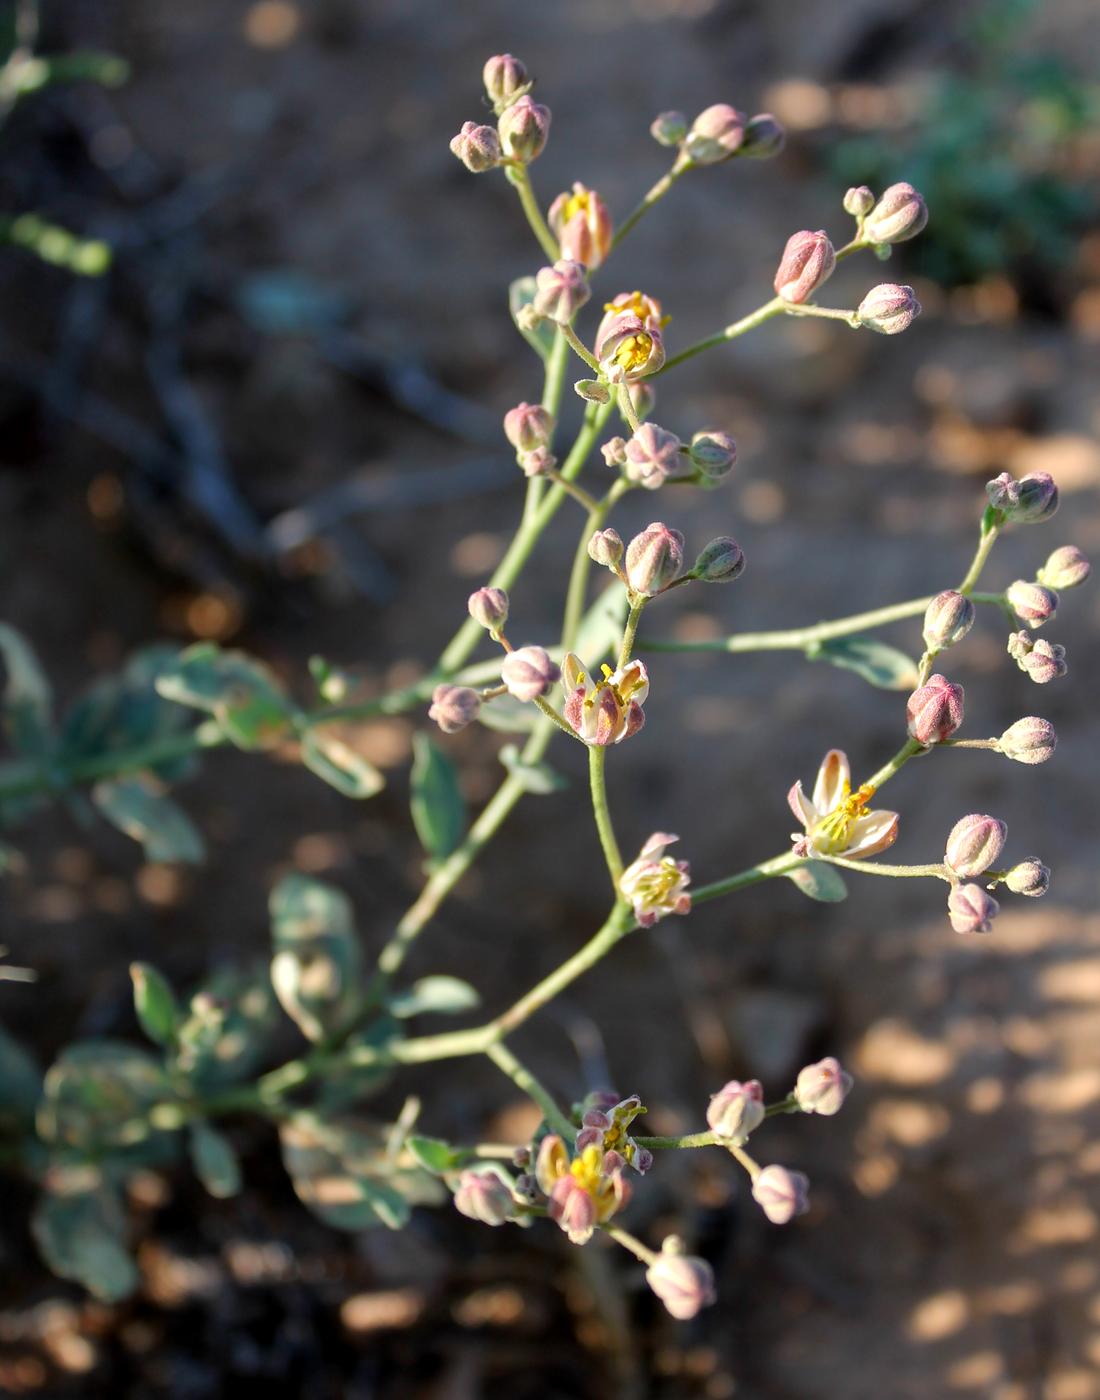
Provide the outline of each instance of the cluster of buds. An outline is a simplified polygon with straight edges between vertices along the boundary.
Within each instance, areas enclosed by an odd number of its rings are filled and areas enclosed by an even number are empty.
[[[1019,668],[1036,683],[1045,684],[1066,674],[1068,668],[1065,659],[1065,648],[1044,638],[1034,641],[1026,628],[1009,635],[1007,647],[1008,654],[1015,660]]]
[[[924,229],[928,221],[928,210],[922,195],[908,182],[899,182],[887,188],[875,203],[872,192],[865,186],[850,190],[846,193],[844,204],[847,211],[859,219],[862,238],[873,245],[884,248],[914,238]]]
[[[1005,471],[987,484],[986,489],[991,507],[1004,521],[1020,524],[1040,523],[1050,518],[1058,508],[1059,494],[1057,486],[1049,473],[1041,471],[1029,474],[1017,480]]]
[[[528,164],[541,154],[547,139],[551,117],[549,109],[533,101],[529,94],[532,83],[522,62],[510,54],[492,56],[485,65],[483,75],[486,92],[498,119],[496,127],[467,120],[449,145],[452,152],[472,173],[482,173],[508,163]]]
[[[971,882],[984,875],[988,887],[973,883],[956,883],[948,897],[948,913],[953,928],[960,933],[988,932],[1000,906],[988,891],[1003,882],[1011,892],[1032,897],[1042,896],[1049,887],[1050,871],[1038,858],[1030,857],[1001,873],[992,870],[1003,849],[1007,836],[1006,824],[993,816],[981,814],[969,814],[958,821],[948,835],[943,863],[950,875],[961,881]]]
[[[781,124],[768,112],[749,118],[728,104],[715,104],[701,112],[690,124],[684,114],[676,111],[662,112],[649,127],[652,135],[660,145],[679,149],[684,165],[710,165],[723,162],[735,156],[757,159],[766,159],[778,154],[785,144],[786,134]]]
[[[744,553],[737,541],[728,536],[716,537],[701,550],[690,570],[685,570],[684,539],[682,533],[656,520],[633,537],[625,548],[619,535],[612,529],[598,530],[589,540],[588,553],[593,560],[611,569],[623,581],[633,600],[652,598],[678,584],[692,580],[711,583],[732,581],[741,575],[745,566]]]

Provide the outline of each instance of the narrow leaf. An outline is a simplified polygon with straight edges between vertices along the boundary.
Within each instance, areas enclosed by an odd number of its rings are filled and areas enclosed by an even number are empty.
[[[844,901],[848,893],[846,884],[840,872],[834,867],[824,862],[810,860],[792,869],[787,876],[803,894],[810,898],[821,902],[832,903]]]
[[[92,799],[98,809],[115,827],[141,844],[147,859],[154,862],[200,863],[205,856],[202,837],[181,808],[142,777],[129,777],[98,783],[92,791]]]
[[[301,754],[304,765],[325,782],[346,796],[357,799],[367,799],[381,791],[385,784],[382,774],[350,745],[329,727],[317,725],[309,728],[302,739]]]
[[[406,1146],[419,1163],[427,1170],[438,1175],[457,1169],[468,1154],[454,1148],[444,1140],[420,1135],[410,1135],[406,1140]]]
[[[876,687],[891,690],[910,691],[917,683],[917,664],[901,651],[874,638],[855,636],[834,639],[812,645],[805,652],[810,660],[823,661],[836,667],[854,672]]]
[[[230,741],[238,747],[247,750],[271,746],[285,735],[294,711],[281,684],[270,669],[257,659],[238,651],[224,651],[212,643],[199,643],[183,651],[161,669],[156,680],[156,691],[165,698],[213,714]]]
[[[242,1174],[237,1154],[226,1136],[205,1122],[197,1121],[191,1127],[189,1138],[189,1151],[195,1173],[208,1193],[216,1199],[224,1199],[237,1195],[242,1187]]]
[[[470,984],[456,977],[444,975],[432,975],[420,979],[407,990],[394,994],[387,1003],[391,1014],[401,1020],[425,1013],[444,1014],[457,1014],[476,1007],[480,1002],[479,994]]]
[[[47,1264],[59,1276],[80,1283],[103,1302],[116,1302],[132,1293],[138,1284],[138,1271],[124,1244],[125,1218],[118,1194],[104,1181],[98,1167],[54,1167],[47,1177],[47,1189],[36,1206],[31,1222],[32,1233]]]
[[[413,736],[414,759],[411,772],[411,814],[419,838],[427,854],[435,861],[441,860],[453,852],[461,842],[466,826],[466,809],[455,767],[440,749],[421,731]]]
[[[136,962],[131,964],[130,971],[133,986],[135,1010],[141,1028],[156,1045],[167,1045],[173,1041],[180,1018],[180,1012],[171,986],[160,972],[150,964]]]

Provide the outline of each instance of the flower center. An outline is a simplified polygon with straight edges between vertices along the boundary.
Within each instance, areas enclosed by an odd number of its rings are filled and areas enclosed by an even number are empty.
[[[823,854],[839,854],[849,847],[855,823],[876,790],[869,784],[862,785],[855,793],[851,793],[849,783],[844,784],[844,795],[834,808],[816,823],[810,834],[813,843]]]
[[[591,198],[591,191],[583,190],[573,194],[565,204],[563,214],[566,223],[579,213],[587,214],[590,210]]]
[[[652,338],[648,333],[640,332],[639,333],[625,337],[615,350],[612,358],[617,365],[627,371],[644,368],[651,356],[653,343]]]
[[[681,873],[674,859],[665,855],[659,862],[654,862],[653,868],[638,878],[633,893],[634,899],[647,905],[659,905],[665,902],[672,891],[677,888],[681,880]]]
[[[570,1173],[582,1188],[591,1195],[595,1192],[600,1183],[603,1158],[603,1150],[593,1144],[585,1149],[570,1165]]]
[[[636,289],[635,291],[629,294],[629,299],[621,303],[611,302],[604,304],[604,311],[617,314],[633,314],[644,323],[654,314],[662,328],[667,325],[672,317],[660,315],[659,303]]]

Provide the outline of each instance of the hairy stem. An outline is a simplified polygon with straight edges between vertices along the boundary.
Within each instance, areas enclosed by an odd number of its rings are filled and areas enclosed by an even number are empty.
[[[571,1140],[576,1131],[576,1126],[558,1106],[553,1097],[532,1072],[522,1064],[514,1054],[501,1041],[488,1046],[485,1052],[488,1058],[540,1107],[549,1126],[567,1141]]]
[[[623,864],[613,827],[607,798],[605,772],[606,746],[593,744],[589,746],[589,762],[591,797],[597,830],[615,893],[618,894],[618,882],[623,872]]]
[[[657,204],[671,189],[677,180],[690,169],[694,168],[693,162],[679,155],[676,161],[669,171],[654,184],[635,208],[618,227],[614,234],[611,245],[614,250],[647,212]]]
[[[526,165],[520,161],[505,168],[507,176],[517,191],[522,208],[532,230],[543,251],[552,263],[560,258],[560,249],[542,214],[533,190]]]

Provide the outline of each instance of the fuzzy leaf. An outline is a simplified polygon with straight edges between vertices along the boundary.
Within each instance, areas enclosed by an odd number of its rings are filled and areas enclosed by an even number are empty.
[[[165,698],[212,714],[231,743],[244,750],[270,747],[286,733],[293,709],[279,681],[268,667],[258,660],[238,651],[224,651],[212,643],[198,643],[180,653],[159,671],[156,682],[157,693]]]
[[[479,994],[470,984],[456,977],[445,975],[432,975],[420,979],[405,991],[394,994],[387,1003],[392,1015],[400,1019],[405,1019],[422,1014],[457,1014],[473,1008],[480,1004]]]
[[[512,743],[502,747],[498,756],[501,762],[508,772],[518,778],[527,792],[536,795],[544,795],[566,789],[569,785],[568,780],[545,762],[531,763],[524,761],[517,746]]]
[[[191,1125],[189,1137],[189,1150],[194,1171],[208,1193],[216,1199],[225,1199],[239,1194],[242,1186],[241,1168],[236,1152],[225,1135],[205,1122],[198,1121]]]
[[[40,1198],[31,1220],[32,1232],[44,1260],[57,1275],[78,1282],[102,1302],[116,1302],[133,1292],[139,1281],[138,1271],[124,1244],[126,1219],[118,1192],[105,1182],[98,1168],[90,1166],[53,1167],[48,1175],[46,1190]]]
[[[215,972],[192,996],[178,1028],[170,1066],[207,1093],[249,1077],[266,1055],[279,1014],[267,969],[245,970],[226,968]]]
[[[272,985],[282,1006],[309,1039],[317,1041],[345,1026],[357,1003],[362,972],[362,959],[351,902],[341,890],[301,874],[291,874],[280,881],[271,894],[270,908],[274,954],[271,966]]]
[[[147,1141],[157,1132],[148,1119],[149,1110],[161,1100],[171,1098],[170,1086],[160,1063],[149,1053],[126,1043],[104,1039],[75,1042],[64,1049],[45,1075],[43,1096],[36,1115],[39,1136],[52,1145],[93,1152],[134,1147]]]
[[[440,861],[453,852],[461,842],[466,826],[466,808],[455,767],[442,751],[421,731],[413,735],[414,759],[411,772],[411,814],[419,839],[432,861]]]
[[[148,780],[141,777],[128,777],[98,783],[92,790],[92,800],[101,813],[118,829],[142,845],[146,859],[152,862],[201,863],[205,853],[202,837],[181,808],[169,798],[155,789]]]
[[[917,667],[915,662],[904,653],[871,637],[852,636],[834,639],[813,645],[806,650],[807,659],[826,662],[841,669],[853,671],[874,686],[894,691],[910,691],[915,687],[917,680]]]
[[[406,1145],[415,1158],[428,1171],[440,1175],[458,1169],[469,1154],[454,1148],[444,1140],[420,1135],[411,1135],[406,1140]]]
[[[493,731],[509,734],[531,734],[539,725],[543,717],[535,705],[519,701],[509,694],[504,694],[481,706],[477,717],[479,722]]]
[[[787,876],[803,894],[810,898],[821,902],[832,903],[840,902],[847,898],[847,886],[840,872],[835,867],[823,862],[810,860],[790,871]]]
[[[140,1026],[149,1039],[159,1045],[167,1045],[173,1042],[180,1017],[180,1013],[172,988],[163,975],[150,964],[136,962],[131,964],[130,971],[133,986],[135,1010]]]
[[[518,312],[533,301],[537,288],[536,279],[529,275],[518,278],[509,285],[509,307],[512,318],[521,334],[543,360],[547,359],[553,346],[555,334],[555,328],[552,322],[543,321],[532,330],[524,329],[516,320]]]
[[[368,799],[381,791],[386,782],[381,773],[330,727],[315,725],[308,729],[302,739],[301,754],[304,765],[325,782],[344,795],[356,799]]]

